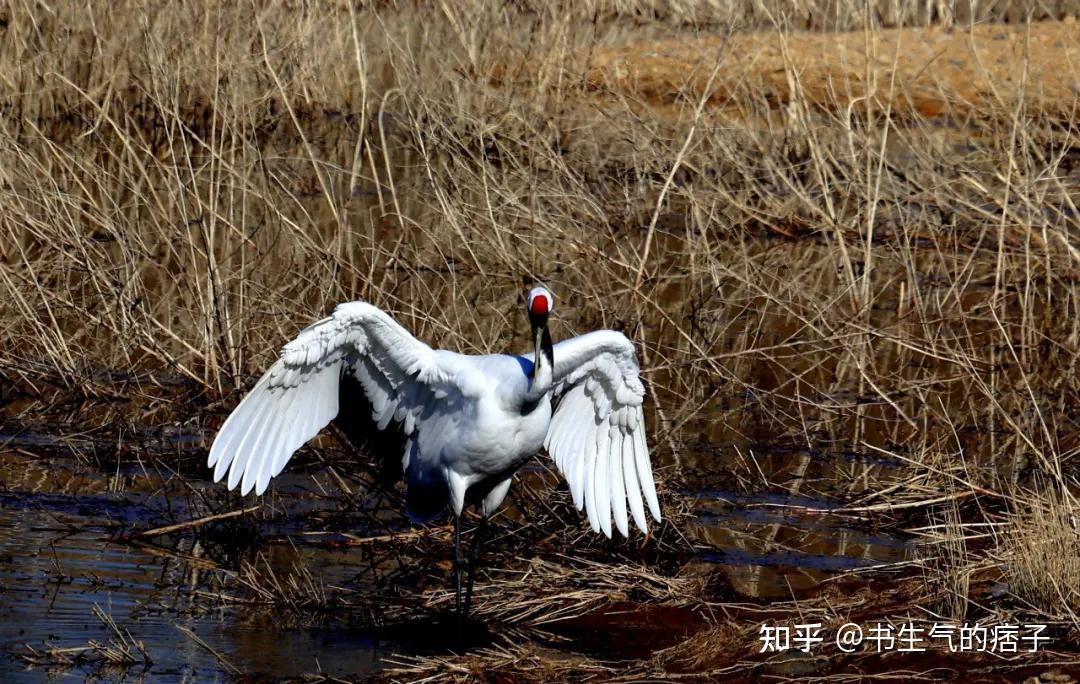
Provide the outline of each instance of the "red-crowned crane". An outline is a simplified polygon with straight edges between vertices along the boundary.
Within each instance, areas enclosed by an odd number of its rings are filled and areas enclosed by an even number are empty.
[[[412,336],[389,315],[365,301],[346,303],[286,344],[280,356],[226,420],[213,443],[208,460],[216,482],[228,474],[228,488],[262,495],[272,477],[280,473],[294,452],[339,415],[339,386],[347,377],[359,384],[379,430],[398,425],[404,437],[403,469],[410,494],[406,501],[412,517],[429,517],[449,504],[455,519],[455,572],[459,615],[462,607],[460,517],[466,504],[478,504],[483,520],[473,539],[463,613],[468,615],[476,552],[486,521],[502,503],[515,472],[544,446],[567,481],[576,507],[585,510],[593,529],[611,537],[612,525],[624,536],[629,536],[629,517],[647,533],[646,505],[656,521],[662,520],[646,443],[642,406],[644,391],[632,343],[621,333],[604,329],[553,344],[547,324],[554,300],[549,290],[537,286],[528,293],[527,310],[535,347],[533,355],[466,355],[432,348]]]

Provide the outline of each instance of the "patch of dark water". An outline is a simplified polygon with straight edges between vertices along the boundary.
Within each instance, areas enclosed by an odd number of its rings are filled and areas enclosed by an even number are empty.
[[[372,627],[371,615],[356,607],[332,608],[308,619],[285,619],[279,611],[265,606],[207,601],[206,596],[220,590],[221,538],[236,539],[237,529],[201,528],[196,534],[180,533],[131,544],[129,531],[191,520],[214,510],[231,510],[242,505],[222,487],[196,477],[180,483],[131,459],[122,459],[112,473],[73,457],[37,458],[20,451],[0,453],[0,647],[6,655],[0,665],[5,681],[40,678],[41,669],[28,670],[19,656],[34,648],[85,646],[89,641],[108,642],[110,631],[92,614],[95,605],[144,644],[153,662],[148,671],[153,678],[184,678],[206,681],[229,680],[230,668],[179,628],[185,627],[243,672],[285,677],[316,671],[354,676],[377,672],[390,654],[430,652],[447,646],[424,638],[438,618]],[[787,597],[842,572],[906,560],[909,550],[906,541],[869,528],[866,520],[838,514],[839,501],[788,491],[738,492],[712,487],[685,492],[697,501],[687,535],[705,547],[698,560],[722,572],[737,592],[750,597]],[[339,496],[320,492],[302,461],[275,479],[270,518],[247,523],[271,566],[284,575],[301,566],[324,586],[343,587],[361,596],[376,590],[359,578],[371,576],[372,557],[367,547],[333,543],[336,538],[306,536],[314,517],[341,515]],[[697,620],[662,607],[616,606],[560,625],[558,631],[579,649],[615,657],[634,657],[643,642],[673,644],[699,625]],[[811,459],[873,467],[884,465],[852,453],[809,454]],[[20,449],[52,452],[65,441],[35,432]],[[490,635],[479,632],[458,643],[463,650],[484,642]],[[75,670],[79,675],[94,675],[96,665]],[[382,535],[386,529],[356,530],[358,534]]]
[[[689,537],[706,548],[698,554],[701,560],[719,567],[737,593],[754,598],[790,598],[792,594],[815,588],[823,581],[848,571],[881,569],[909,560],[914,547],[908,540],[870,528],[866,520],[838,514],[841,503],[825,498],[779,491],[744,493],[713,489],[690,492],[696,502],[692,521],[687,531]]]
[[[242,610],[198,611],[184,585],[198,582],[197,575],[185,562],[106,542],[92,531],[71,534],[52,531],[32,514],[17,521],[6,509],[0,516],[1,542],[7,550],[0,565],[4,599],[0,604],[0,646],[7,661],[0,665],[4,681],[41,680],[40,668],[28,669],[18,660],[28,644],[37,649],[84,646],[91,640],[108,643],[112,633],[92,615],[95,604],[144,646],[153,663],[147,668],[137,664],[128,674],[199,681],[225,681],[230,679],[226,665],[180,630],[185,626],[241,670],[287,676],[323,669],[328,672],[361,672],[377,670],[381,652],[379,643],[366,632],[349,629],[348,625],[284,626],[271,616]],[[83,674],[92,675],[99,669],[92,665]]]
[[[63,430],[25,430],[14,432],[0,432],[0,448],[9,449],[62,450],[86,451],[99,450],[107,451],[117,449],[116,441],[114,436],[98,436],[88,433],[83,433],[74,435],[62,434]],[[162,426],[153,428],[133,429],[126,438],[141,448],[163,453],[179,453],[195,450],[203,451],[207,443],[207,435],[203,432],[175,426]]]
[[[702,615],[688,607],[656,605],[643,605],[625,602],[615,602],[597,611],[581,616],[562,620],[545,625],[546,630],[574,641],[576,650],[591,653],[606,660],[632,660],[679,643],[703,627],[707,623]]]
[[[93,662],[77,666],[70,673],[82,676],[147,676],[152,680],[230,681],[230,668],[181,629],[188,629],[242,672],[284,677],[319,671],[353,675],[377,672],[385,654],[402,650],[368,628],[370,620],[346,607],[310,620],[285,620],[279,612],[265,606],[207,600],[207,594],[220,590],[220,576],[197,535],[176,535],[154,539],[152,544],[128,543],[117,532],[135,526],[146,528],[188,518],[193,514],[184,496],[167,495],[160,482],[145,482],[123,492],[108,491],[108,478],[67,459],[44,459],[8,452],[0,460],[0,582],[0,681],[37,681],[52,668],[58,677],[64,670],[48,663],[29,665],[21,658],[33,649],[85,647],[91,641],[108,644],[112,633],[94,614],[95,605],[144,646],[153,664],[146,669],[141,663],[127,670],[105,670]],[[267,552],[268,562],[281,574],[301,565],[327,585],[353,585],[369,566],[361,553],[330,551],[315,544],[297,549],[289,544],[285,552]],[[290,510],[318,510],[305,491],[311,487],[299,476],[284,475],[277,494],[290,499]],[[222,488],[196,484],[200,496],[224,506]],[[279,532],[292,533],[295,522],[270,526]],[[79,493],[68,491],[77,480]]]

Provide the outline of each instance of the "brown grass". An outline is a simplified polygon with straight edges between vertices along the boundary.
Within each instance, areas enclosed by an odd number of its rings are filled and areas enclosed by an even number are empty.
[[[997,111],[1008,117],[1017,104],[1038,117],[1071,119],[1080,87],[1080,27],[1072,17],[1064,21],[1035,23],[1007,27],[994,23],[963,28],[942,26],[841,33],[787,33],[774,31],[602,46],[577,55],[580,65],[570,65],[582,75],[586,87],[613,98],[625,98],[675,113],[702,97],[734,116],[755,112],[763,105],[780,109],[800,100],[840,115],[884,109],[895,119],[946,116],[959,120],[990,117]],[[719,61],[721,69],[710,82],[711,67]]]
[[[1027,505],[1012,516],[1003,546],[1008,577],[1016,586],[1019,594],[1036,606],[1047,608],[1063,619],[1070,619],[1076,624],[1080,622],[1077,615],[1080,610],[1080,512],[1074,499],[1064,499],[1058,494],[1052,491],[1029,493],[1021,498]]]
[[[103,611],[98,605],[94,604],[92,613],[110,633],[106,642],[91,640],[84,645],[64,647],[46,643],[44,648],[39,650],[28,644],[21,660],[29,666],[47,667],[65,669],[73,665],[91,666],[100,674],[122,676],[130,669],[138,666],[149,668],[153,662],[143,643],[135,638],[128,629],[119,627],[111,616]]]
[[[412,4],[362,9],[340,3],[165,6],[134,0],[118,4],[5,5],[0,11],[0,371],[12,389],[5,419],[26,424],[46,415],[97,425],[176,421],[216,426],[220,397],[227,403],[296,331],[340,301],[363,297],[386,309],[431,344],[472,352],[525,347],[518,294],[523,276],[542,278],[557,295],[557,338],[602,326],[622,329],[636,341],[651,395],[649,418],[666,505],[684,506],[675,488],[722,480],[738,488],[827,493],[882,524],[921,529],[940,549],[931,584],[958,588],[948,611],[960,615],[971,598],[965,563],[980,569],[999,553],[1020,595],[1049,617],[1077,623],[1060,609],[1076,567],[1056,560],[1073,538],[1080,441],[1079,156],[1078,93],[1067,88],[1075,43],[1047,43],[1045,55],[1066,55],[1058,70],[1037,59],[1044,31],[1076,32],[1076,23],[974,29],[951,2],[881,22],[887,4],[836,3],[833,13],[807,2],[787,16],[768,3],[701,16],[707,3],[662,11],[649,3],[595,3],[578,10]],[[905,34],[872,32],[885,25],[922,25],[931,19],[956,28],[949,44],[980,57],[1001,31],[1014,61],[950,92],[925,43],[913,47],[912,62],[884,79]],[[864,452],[900,460],[900,470],[856,462],[835,468],[810,459],[761,465],[744,454],[762,442]],[[759,43],[778,97],[749,97],[751,82],[724,91],[739,107],[715,107],[712,89],[750,72],[740,66]],[[831,70],[806,78],[806,53],[841,41],[857,86],[844,90]],[[650,47],[675,54],[656,87],[636,76],[610,80],[627,61],[641,70]],[[927,88],[944,103],[966,102],[963,121],[925,118]],[[777,33],[805,25],[857,29],[847,37]],[[120,401],[103,368],[137,373]],[[513,63],[534,69],[526,80],[504,74]],[[686,53],[704,44],[716,54],[691,60]],[[1008,532],[988,536],[983,525],[1005,522]],[[585,588],[591,598],[613,590],[603,583]],[[698,444],[722,446],[714,460]],[[1048,543],[1030,548],[1031,530]]]

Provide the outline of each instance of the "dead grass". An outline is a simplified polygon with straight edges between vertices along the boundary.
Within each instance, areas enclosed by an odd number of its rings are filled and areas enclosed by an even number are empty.
[[[685,508],[679,488],[731,481],[735,488],[825,493],[880,524],[922,529],[942,543],[930,585],[954,589],[947,612],[957,616],[970,608],[970,572],[1000,554],[1020,594],[1045,614],[1059,617],[1076,569],[1061,557],[1075,531],[1080,391],[1080,245],[1080,127],[1076,96],[1057,86],[1053,116],[1033,93],[1071,71],[980,70],[977,101],[963,121],[927,118],[925,107],[901,108],[935,69],[925,58],[913,75],[886,79],[858,49],[880,25],[944,24],[984,37],[955,4],[801,3],[782,15],[775,5],[600,3],[530,12],[491,2],[466,9],[418,4],[360,9],[340,3],[160,6],[135,0],[111,5],[7,5],[0,9],[0,321],[0,372],[7,381],[5,419],[25,423],[58,413],[73,424],[182,423],[208,426],[294,333],[338,302],[361,297],[385,308],[431,344],[472,352],[524,347],[518,298],[522,276],[542,278],[560,298],[554,332],[559,338],[601,326],[622,329],[635,340],[652,397],[648,417],[666,503]],[[636,586],[652,602],[690,602],[699,585],[616,564],[602,570],[561,559],[534,575],[561,584],[529,604],[532,578],[493,579],[490,588],[522,599],[491,614],[509,622],[542,622]],[[740,98],[737,113],[713,104],[711,86],[736,76],[753,40],[775,42],[770,73],[784,97]],[[804,54],[838,38],[776,32],[797,27],[856,29],[844,42],[857,81],[875,87],[836,93],[828,73],[806,88]],[[659,108],[637,78],[610,81],[620,65],[672,42],[715,48],[708,60],[673,59],[689,72],[666,67]],[[763,441],[887,456],[904,467],[801,459],[762,466],[745,454]],[[320,590],[310,576],[296,585],[275,585],[266,601],[303,601]],[[1035,25],[1007,32],[1010,52],[1030,67]],[[137,379],[119,401],[103,368],[131,371]],[[1014,19],[1012,9],[980,3],[978,19]],[[508,63],[535,69],[527,80],[504,74]],[[893,59],[900,43],[887,41],[876,57]],[[1021,9],[1021,18],[1047,12],[1040,2]],[[154,379],[165,372],[183,380],[167,386]],[[979,526],[1005,522],[996,537]]]
[[[595,46],[570,57],[565,65],[570,79],[579,74],[585,87],[603,99],[629,101],[649,108],[651,117],[661,113],[676,117],[689,115],[692,103],[704,98],[712,109],[720,108],[733,118],[759,116],[763,107],[781,110],[800,101],[840,116],[884,110],[897,121],[943,116],[959,121],[1011,116],[1018,101],[1029,113],[1048,119],[1071,119],[1080,85],[1075,75],[1080,66],[1080,27],[1071,16],[1064,21],[1032,23],[1009,27],[998,24],[973,25],[964,29],[948,26],[834,33],[792,33],[771,31]],[[496,81],[532,77],[534,83],[551,77],[524,63],[496,69]],[[718,63],[722,67],[714,77],[711,69]]]
[[[565,557],[549,558],[511,559],[512,568],[492,569],[488,577],[477,585],[474,593],[477,617],[493,622],[535,627],[585,616],[613,603],[634,601],[672,606],[698,606],[704,593],[703,577],[668,577],[657,574],[644,565],[602,563]],[[448,610],[453,608],[454,592],[443,589],[433,592],[426,604],[433,609]]]
[[[1065,499],[1052,492],[1032,492],[1022,497],[1027,506],[1012,516],[1004,538],[1002,551],[1009,581],[1015,584],[1017,593],[1034,605],[1060,619],[1069,619],[1080,632],[1080,529],[1076,499]]]
[[[414,682],[445,681],[470,682],[482,677],[510,678],[514,681],[533,682],[555,681],[580,678],[593,678],[610,679],[619,669],[590,658],[528,643],[522,644],[507,643],[494,647],[480,649],[463,657],[441,656],[399,657],[388,664],[387,677],[393,681],[405,680]]]
[[[142,642],[134,638],[126,628],[119,627],[112,617],[95,604],[93,608],[93,615],[108,629],[109,637],[107,641],[90,640],[84,645],[68,647],[61,647],[46,643],[44,649],[39,650],[28,644],[22,658],[23,662],[30,666],[66,669],[74,666],[83,667],[91,667],[104,674],[122,675],[135,666],[150,667],[153,662]]]
[[[252,563],[242,562],[237,578],[238,582],[253,596],[253,600],[274,606],[299,610],[326,609],[329,605],[326,589],[307,567],[300,563],[294,564],[293,572],[283,577],[269,562],[265,556],[260,555]]]

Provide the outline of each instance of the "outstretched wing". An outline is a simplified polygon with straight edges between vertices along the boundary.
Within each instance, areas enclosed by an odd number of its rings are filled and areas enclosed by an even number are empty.
[[[613,516],[617,530],[628,537],[627,504],[637,526],[644,532],[648,531],[642,496],[657,522],[661,517],[646,441],[642,406],[644,391],[632,343],[620,333],[604,329],[554,344],[553,395],[558,401],[544,445],[569,484],[575,505],[580,510],[584,506],[593,529],[610,537]]]
[[[241,484],[241,494],[264,492],[271,478],[279,474],[294,452],[327,425],[339,412],[339,383],[346,370],[357,378],[373,408],[373,418],[381,430],[393,420],[402,424],[409,435],[428,401],[454,391],[452,374],[440,365],[438,353],[411,335],[388,315],[365,301],[338,305],[332,315],[307,328],[284,347],[280,356],[225,421],[210,450],[208,466],[214,469],[215,483],[228,473],[228,488]]]

